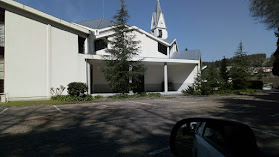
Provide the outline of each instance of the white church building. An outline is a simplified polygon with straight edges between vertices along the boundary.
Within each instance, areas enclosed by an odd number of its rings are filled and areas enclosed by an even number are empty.
[[[11,100],[42,99],[46,99],[51,97],[50,89],[59,87],[61,85],[66,86],[71,82],[82,82],[87,83],[91,94],[98,94],[113,93],[108,83],[105,79],[103,74],[100,69],[103,65],[103,55],[109,55],[104,51],[111,46],[103,40],[112,38],[113,33],[112,26],[112,21],[105,19],[100,19],[85,21],[77,23],[71,23],[42,12],[12,0],[0,0],[0,93],[6,95]],[[166,93],[175,92],[179,92],[193,83],[196,76],[200,71],[201,54],[199,50],[179,51],[176,39],[168,38],[168,33],[163,13],[158,0],[155,12],[152,13],[151,29],[150,33],[143,30],[135,26],[128,26],[135,30],[136,40],[140,41],[140,50],[134,60],[141,60],[147,69],[142,80],[142,89],[147,92],[162,92]],[[65,90],[64,94],[68,94]]]

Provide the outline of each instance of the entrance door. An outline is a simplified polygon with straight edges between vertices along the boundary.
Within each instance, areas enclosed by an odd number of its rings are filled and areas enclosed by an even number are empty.
[[[145,91],[144,86],[144,75],[140,76],[139,80],[140,78],[140,86],[139,84],[138,88],[134,89],[133,92],[136,93],[141,93]]]

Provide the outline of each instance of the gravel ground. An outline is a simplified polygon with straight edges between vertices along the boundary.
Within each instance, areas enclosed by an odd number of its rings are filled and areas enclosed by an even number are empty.
[[[44,105],[12,107],[0,107],[0,156],[108,156],[172,156],[168,148],[169,144],[169,136],[172,128],[177,121],[189,117],[210,117],[233,120],[245,123],[252,127],[256,136],[259,148],[263,151],[274,156],[279,156],[279,93],[265,93],[256,95],[238,95],[197,97],[189,96],[174,96],[157,99],[145,99],[123,100],[82,104],[52,105]]]

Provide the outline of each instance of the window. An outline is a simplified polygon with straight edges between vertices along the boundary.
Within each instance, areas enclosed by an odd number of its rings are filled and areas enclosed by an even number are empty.
[[[224,126],[216,124],[208,124],[207,122],[206,127],[204,133],[204,135],[203,135],[206,140],[216,148],[223,152],[224,150],[225,143],[224,132]]]
[[[198,135],[199,134],[201,137],[202,135],[205,124],[205,122],[201,123],[200,121],[199,123],[196,131]]]
[[[4,76],[5,72],[4,69],[5,71],[4,67],[5,65],[4,58],[4,53],[5,39],[5,35],[4,37],[5,33],[4,34],[5,26],[5,10],[1,8],[0,9],[0,93],[4,93]]]
[[[5,35],[4,37],[5,32],[4,34],[5,27],[4,23],[5,19],[4,21],[5,15],[5,10],[1,8],[0,9],[0,47],[4,47],[5,41],[5,37],[4,39]]]
[[[85,42],[85,38],[79,36],[78,39],[78,41],[79,53],[84,54],[85,52],[85,45],[84,47]]]
[[[0,56],[0,80],[4,80],[4,49],[2,46],[0,49],[1,49]],[[1,84],[0,87],[1,88]],[[1,92],[1,89],[0,90]]]
[[[159,30],[159,36],[157,37],[162,38],[162,30]]]
[[[4,23],[5,19],[5,10],[1,8],[0,9],[0,22],[3,23]]]
[[[101,50],[107,48],[107,43],[103,40],[105,39],[99,39],[95,41],[95,51]]]
[[[159,43],[158,44],[158,51],[166,55],[167,55],[167,47]]]

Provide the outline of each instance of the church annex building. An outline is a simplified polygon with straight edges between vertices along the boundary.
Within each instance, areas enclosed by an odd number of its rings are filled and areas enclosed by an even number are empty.
[[[62,85],[66,87],[70,82],[82,82],[87,83],[91,94],[96,94],[113,93],[109,85],[100,69],[103,65],[102,56],[108,54],[104,51],[111,46],[104,41],[105,37],[109,39],[113,35],[112,22],[106,19],[98,19],[76,23],[71,23],[42,12],[12,0],[0,0],[0,93],[6,95],[11,100],[42,99],[46,99],[51,97],[50,88],[56,88]],[[200,71],[201,54],[199,50],[179,51],[176,39],[169,39],[166,24],[159,0],[155,10],[152,15],[151,27],[151,31],[147,32],[135,26],[128,26],[135,30],[136,40],[140,41],[140,48],[139,55],[133,59],[137,60],[141,59],[147,69],[142,80],[142,86],[145,92],[162,92],[167,93],[174,92],[180,92],[185,89],[194,82],[194,79]],[[68,92],[64,90],[64,95]]]

